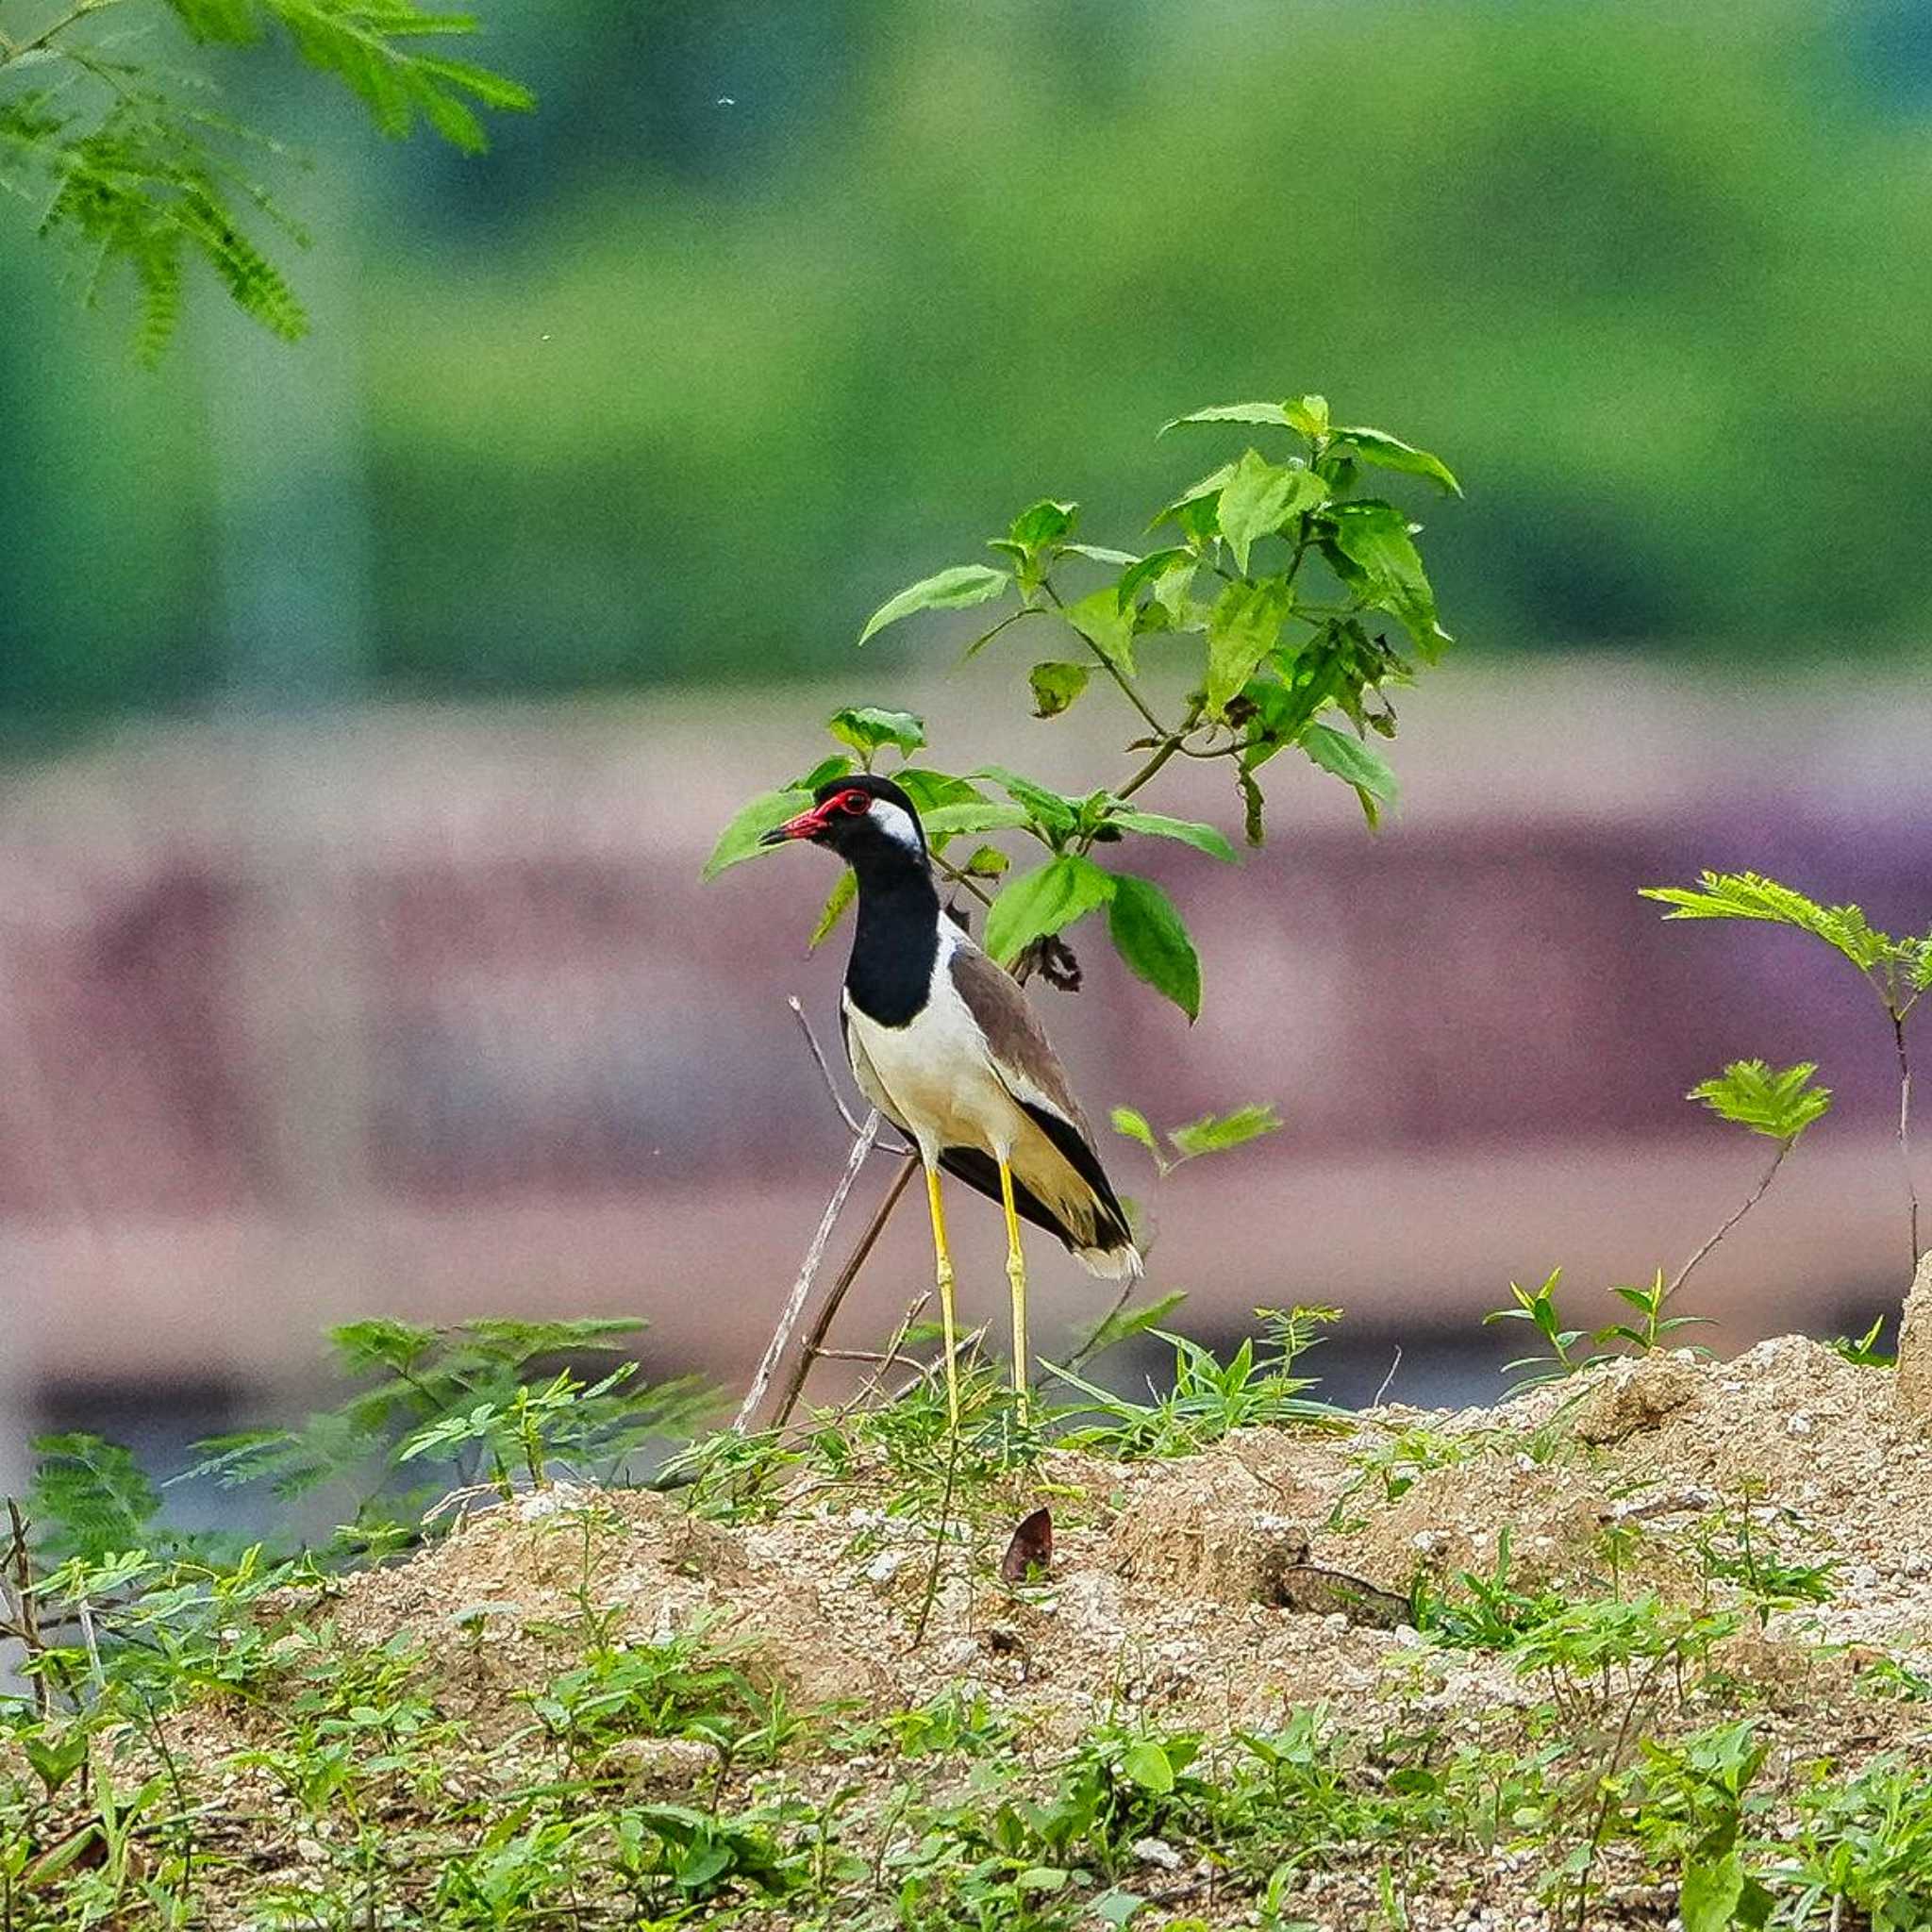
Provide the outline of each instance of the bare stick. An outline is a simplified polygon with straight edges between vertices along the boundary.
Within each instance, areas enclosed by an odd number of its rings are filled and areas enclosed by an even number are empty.
[[[864,1163],[875,1142],[881,1118],[875,1109],[858,1132],[844,1171],[823,1214],[771,1340],[732,1426],[737,1433],[744,1434],[766,1394],[783,1355],[792,1337],[840,1214]]]
[[[842,1121],[850,1132],[858,1136],[862,1130],[861,1124],[855,1120],[845,1104],[811,1025],[798,998],[792,995],[787,997],[787,1003],[798,1020],[809,1051],[825,1083],[834,1104]],[[903,1153],[911,1151],[904,1146],[894,1145],[887,1148],[887,1152]]]
[[[860,1124],[854,1119],[841,1095],[799,998],[795,995],[787,995],[787,1004],[798,1021],[809,1051],[823,1077],[835,1106],[848,1131],[857,1136],[862,1132]]]
[[[1403,1357],[1403,1350],[1398,1343],[1391,1366],[1370,1405],[1371,1408],[1380,1408],[1399,1369]]]
[[[43,1651],[44,1643],[39,1629],[32,1564],[25,1526],[17,1505],[9,1496],[6,1506],[11,1530],[11,1556],[15,1570],[19,1637],[29,1660]],[[50,1711],[51,1691],[43,1674],[37,1672],[32,1676],[37,1715],[44,1720]]]
[[[857,1407],[881,1392],[884,1375],[897,1364],[917,1368],[917,1363],[900,1354],[913,1325],[932,1299],[933,1290],[927,1288],[909,1303],[894,1331],[875,1372],[846,1408]],[[822,1349],[820,1354],[828,1356],[833,1352]]]
[[[779,1428],[789,1420],[802,1393],[811,1365],[839,1307],[920,1166],[917,1154],[907,1156],[900,1171],[860,1237],[858,1242],[824,1297],[811,1329],[799,1351],[771,1425]]]
[[[1666,1298],[1675,1294],[1694,1269],[1765,1193],[1795,1141],[1795,1136],[1780,1142],[1771,1162],[1756,1188],[1742,1203],[1703,1243],[1678,1272],[1665,1291]]]
[[[1909,1229],[1913,1268],[1915,1272],[1922,1253],[1919,1233],[1919,1204],[1912,1169],[1909,1138],[1909,1114],[1911,1079],[1904,1031],[1904,1012],[1894,1009],[1891,1014],[1900,1076],[1900,1098],[1897,1137],[1909,1203]]]

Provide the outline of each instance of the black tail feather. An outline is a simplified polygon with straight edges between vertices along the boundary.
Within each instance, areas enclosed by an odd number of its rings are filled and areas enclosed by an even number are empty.
[[[1108,1252],[1132,1244],[1132,1235],[1126,1218],[1094,1153],[1075,1128],[1052,1113],[1028,1106],[1026,1111],[1093,1192],[1096,1206],[1095,1225],[1091,1241],[1077,1236],[1015,1175],[1013,1179],[1015,1208],[1022,1218],[1056,1235],[1070,1251],[1091,1246]],[[981,1149],[958,1146],[941,1149],[939,1158],[941,1168],[997,1203],[1002,1197],[997,1162]]]

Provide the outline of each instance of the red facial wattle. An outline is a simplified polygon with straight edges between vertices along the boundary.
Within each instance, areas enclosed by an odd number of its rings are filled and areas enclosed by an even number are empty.
[[[853,817],[863,815],[871,809],[871,795],[856,788],[839,793],[785,822],[763,835],[760,843],[774,844],[788,841],[812,839],[828,830],[835,814],[841,811]]]

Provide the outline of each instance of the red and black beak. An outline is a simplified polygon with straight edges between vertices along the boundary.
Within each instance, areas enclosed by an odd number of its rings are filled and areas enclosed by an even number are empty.
[[[825,830],[829,822],[830,803],[808,808],[761,835],[758,842],[762,846],[774,846],[792,840],[810,840]]]

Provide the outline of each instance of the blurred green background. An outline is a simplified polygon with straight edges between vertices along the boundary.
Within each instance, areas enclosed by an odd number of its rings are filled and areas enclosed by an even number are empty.
[[[941,7],[885,0],[729,0],[708,6],[487,0],[477,56],[536,86],[539,112],[494,122],[494,151],[472,160],[423,138],[391,149],[284,48],[215,60],[237,110],[294,140],[314,164],[279,178],[318,242],[288,261],[317,331],[294,350],[252,341],[203,283],[182,340],[158,373],[133,366],[125,307],[81,312],[28,208],[1,208],[0,721],[19,750],[136,711],[208,708],[239,685],[274,695],[507,695],[802,674],[840,659],[867,610],[908,577],[974,556],[977,540],[1035,493],[1080,496],[1094,541],[1132,541],[1125,518],[1192,458],[1151,440],[1163,417],[1207,402],[1324,388],[1346,419],[1384,423],[1450,458],[1471,499],[1435,513],[1430,557],[1452,628],[1481,649],[1558,651],[1604,643],[1751,664],[1853,657],[1863,678],[1923,648],[1932,579],[1924,566],[1932,448],[1932,13],[1918,0],[1757,0],[1712,8],[1561,0]],[[299,558],[313,608],[250,613],[250,558]]]

